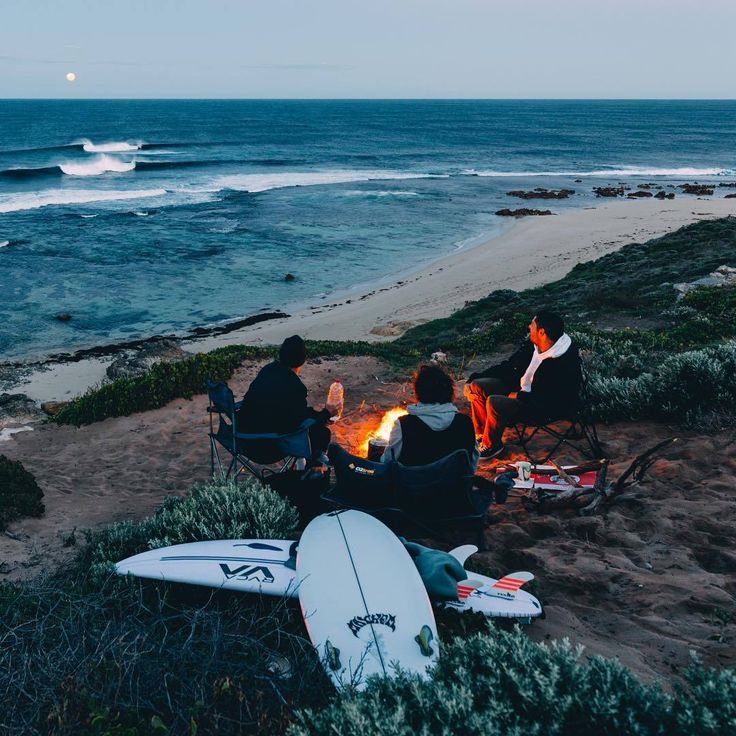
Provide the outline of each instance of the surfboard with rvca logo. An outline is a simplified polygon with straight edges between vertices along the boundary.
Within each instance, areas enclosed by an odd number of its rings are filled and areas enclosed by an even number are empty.
[[[337,687],[354,686],[361,689],[370,675],[391,676],[397,668],[423,675],[439,659],[439,644],[433,610],[424,585],[410,556],[399,539],[381,522],[362,512],[347,510],[321,515],[306,527],[299,544],[296,562],[299,601],[308,634],[327,673]]]

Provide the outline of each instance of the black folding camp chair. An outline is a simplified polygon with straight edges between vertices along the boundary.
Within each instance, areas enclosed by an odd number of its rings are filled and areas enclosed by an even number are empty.
[[[601,459],[604,455],[602,445],[599,439],[589,396],[587,376],[582,372],[578,406],[571,408],[570,416],[557,418],[543,423],[526,422],[514,424],[511,429],[516,433],[516,440],[529,460],[535,464],[542,464],[547,462],[564,446],[568,447],[588,459]],[[542,436],[551,437],[551,449],[545,446],[540,457],[535,457],[530,448],[533,441]]]
[[[474,476],[467,451],[459,450],[433,463],[423,466],[406,466],[396,461],[388,463],[376,463],[351,455],[334,443],[328,451],[334,469],[337,482],[336,486],[322,496],[322,500],[334,507],[356,509],[375,516],[397,532],[407,526],[415,527],[434,538],[442,538],[444,531],[468,529],[479,547],[484,550],[483,536],[485,515],[492,498],[473,489]]]
[[[211,470],[213,476],[218,472],[221,479],[237,478],[245,469],[261,480],[265,480],[268,476],[290,470],[299,458],[311,458],[311,448],[308,429],[315,423],[315,419],[307,419],[294,431],[287,434],[265,433],[240,433],[237,428],[237,412],[242,402],[235,402],[231,389],[223,382],[214,382],[207,380],[209,401]],[[219,454],[222,449],[230,455],[229,462]],[[218,415],[218,425],[215,431],[215,415]]]

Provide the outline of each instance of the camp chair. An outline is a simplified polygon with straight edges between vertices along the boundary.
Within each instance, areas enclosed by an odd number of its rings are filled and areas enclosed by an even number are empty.
[[[351,455],[334,443],[327,450],[334,469],[337,485],[321,497],[334,507],[356,509],[377,517],[393,528],[407,523],[421,529],[432,537],[441,539],[443,530],[468,528],[475,533],[477,544],[482,550],[485,513],[491,497],[473,490],[473,473],[468,453],[464,450],[458,450],[430,464],[422,466],[406,466],[396,461],[377,463]]]
[[[221,479],[237,478],[240,473],[247,470],[260,480],[274,474],[285,472],[293,467],[297,459],[312,457],[308,428],[315,423],[315,419],[307,419],[294,431],[287,434],[265,433],[242,433],[237,431],[237,412],[242,402],[235,402],[231,389],[223,382],[214,382],[207,380],[209,402],[208,410],[210,422],[211,473],[214,477],[216,467]],[[230,455],[230,462],[220,456],[221,448]],[[215,432],[215,414],[220,418]],[[276,469],[270,468],[263,465],[276,465]]]
[[[589,396],[587,375],[582,371],[578,405],[572,408],[569,416],[556,418],[543,423],[526,422],[514,424],[511,428],[516,433],[516,440],[529,460],[536,465],[548,462],[562,446],[567,446],[588,459],[598,459],[603,457],[603,449],[599,439]],[[553,439],[552,448],[546,451],[542,458],[535,459],[530,450],[531,442],[541,434]]]

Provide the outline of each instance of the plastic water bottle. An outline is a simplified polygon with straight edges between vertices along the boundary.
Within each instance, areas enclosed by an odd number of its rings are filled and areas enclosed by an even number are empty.
[[[330,420],[334,422],[338,421],[341,417],[344,406],[344,388],[339,378],[336,378],[330,386],[328,391],[327,404],[328,407],[334,408],[338,411]]]

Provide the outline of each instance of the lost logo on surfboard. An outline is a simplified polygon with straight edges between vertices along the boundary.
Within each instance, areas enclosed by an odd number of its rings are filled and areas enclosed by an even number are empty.
[[[370,624],[383,625],[395,632],[396,624],[395,615],[382,613],[375,613],[362,616],[356,616],[347,624],[354,636],[357,637],[360,630],[365,626]]]
[[[236,577],[242,580],[256,580],[262,583],[274,583],[274,577],[268,568],[263,566],[255,566],[245,565],[232,569],[226,563],[220,563],[220,567],[223,573],[228,580]]]

